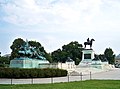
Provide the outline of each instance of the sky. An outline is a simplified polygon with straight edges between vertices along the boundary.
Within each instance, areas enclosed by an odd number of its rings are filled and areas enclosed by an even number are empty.
[[[15,39],[20,38],[26,40],[26,39],[40,42],[44,48],[47,52],[51,52],[56,50],[60,48],[64,45],[69,43],[72,41],[78,41],[79,43],[84,45],[84,43],[89,36],[90,39],[94,38],[96,40],[93,44],[93,48],[96,54],[103,54],[105,50],[105,49],[111,47],[114,52],[114,54],[120,54],[120,23],[120,0],[0,0],[0,51],[2,55],[6,54],[10,54],[11,50],[10,47]]]

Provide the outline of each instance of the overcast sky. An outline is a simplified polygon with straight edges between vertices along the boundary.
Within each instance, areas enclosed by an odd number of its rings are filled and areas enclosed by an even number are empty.
[[[94,37],[95,41],[93,44],[93,48],[97,54],[104,53],[105,48],[112,48],[115,54],[119,54],[120,52],[120,4],[120,0],[0,0],[0,52],[2,52],[2,54],[7,54],[11,52],[10,46],[15,39],[18,38],[26,39],[40,42],[44,47],[47,52],[50,52],[62,47],[64,44],[68,44],[72,41],[77,41],[81,44],[83,44],[89,36],[90,39]]]

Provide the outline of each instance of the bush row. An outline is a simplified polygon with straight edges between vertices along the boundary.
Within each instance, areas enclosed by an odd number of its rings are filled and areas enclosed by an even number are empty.
[[[31,69],[27,69],[13,68],[0,68],[0,78],[45,78],[54,77],[58,77],[67,76],[67,71],[66,70],[58,69],[52,69],[48,68],[44,69],[36,69],[38,68]]]

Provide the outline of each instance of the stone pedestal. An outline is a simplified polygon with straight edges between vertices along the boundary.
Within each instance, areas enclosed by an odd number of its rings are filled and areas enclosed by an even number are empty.
[[[91,49],[84,49],[82,52],[82,61],[88,61],[92,62],[92,59],[94,59],[94,51]]]
[[[24,58],[25,57],[15,58],[15,59],[10,61],[10,68],[39,68],[44,66],[43,64],[49,64],[49,61],[46,60],[38,60],[38,59]],[[42,65],[41,64],[42,64]],[[41,66],[40,65],[41,65]]]
[[[84,49],[82,52],[82,60],[79,65],[80,66],[89,67],[91,65],[92,61],[94,58],[94,50],[92,49]]]

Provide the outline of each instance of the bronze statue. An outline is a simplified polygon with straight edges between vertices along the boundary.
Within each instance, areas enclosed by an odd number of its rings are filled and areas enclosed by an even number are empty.
[[[93,39],[89,40],[89,39],[88,37],[87,42],[84,42],[84,45],[86,49],[86,45],[90,45],[90,49],[92,49],[92,45],[93,41],[96,41]]]
[[[46,58],[42,55],[45,55],[45,53],[40,51],[40,48],[32,47],[30,46],[28,41],[26,40],[25,44],[24,44],[21,46],[19,52],[18,50],[18,54],[22,57],[26,57],[34,59],[46,60]]]

